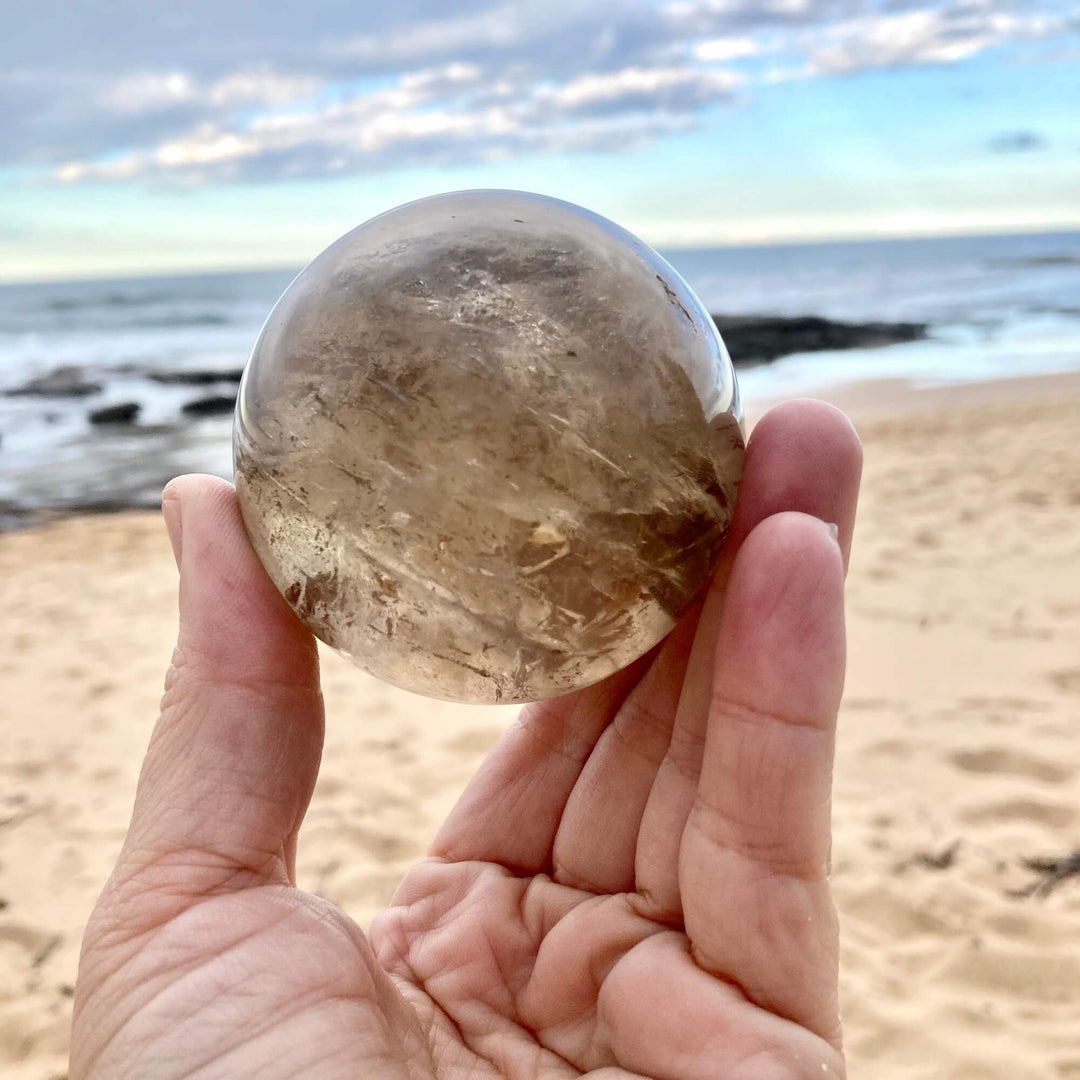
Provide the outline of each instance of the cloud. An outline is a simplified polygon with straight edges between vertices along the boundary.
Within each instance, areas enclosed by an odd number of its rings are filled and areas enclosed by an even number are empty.
[[[354,0],[309,0],[300,19],[284,0],[192,0],[174,10],[142,0],[38,0],[34,18],[17,19],[0,40],[0,164],[30,166],[59,183],[147,181],[193,183],[260,180],[465,162],[573,150],[613,152],[694,128],[706,110],[735,101],[757,87],[792,78],[830,78],[890,67],[957,63],[1007,43],[1069,32],[1066,0],[1032,0],[1016,11],[1004,0],[460,0],[396,0],[393,5],[364,5],[361,21]]]
[[[817,75],[848,75],[859,71],[921,65],[951,64],[968,59],[1011,40],[1043,36],[1059,28],[1056,21],[1042,14],[1015,15],[994,10],[988,3],[963,2],[940,8],[923,7],[898,13],[860,16],[843,21],[826,29],[809,51],[809,73]]]
[[[529,10],[523,5],[506,4],[482,11],[421,22],[413,26],[404,26],[388,34],[368,33],[327,45],[326,55],[362,64],[368,68],[427,63],[449,55],[471,57],[495,51],[504,52],[530,39],[536,30]]]
[[[672,24],[695,33],[729,33],[758,30],[765,28],[788,28],[825,22],[838,16],[855,13],[870,6],[860,0],[672,0],[663,7],[665,17]]]
[[[987,141],[987,149],[995,153],[1021,153],[1035,151],[1045,148],[1048,144],[1047,139],[1039,133],[1031,130],[1019,130],[998,135]]]
[[[465,64],[414,74],[381,91],[360,94],[318,108],[258,116],[240,133],[208,123],[179,139],[98,162],[69,162],[53,170],[60,183],[174,176],[192,184],[218,180],[294,178],[348,171],[361,172],[411,165],[497,159],[515,154],[624,149],[664,135],[688,130],[699,107],[731,96],[740,80],[730,73],[671,69],[626,69],[603,76],[587,76],[558,87],[514,85],[501,101],[478,83],[478,71]]]
[[[280,75],[266,68],[235,72],[212,82],[200,84],[185,72],[179,71],[157,73],[149,72],[130,74],[107,82],[101,87],[97,101],[104,110],[119,115],[140,115],[171,110],[175,108],[200,106],[210,109],[227,108],[237,106],[279,106],[309,98],[324,85],[324,80],[316,77]]]
[[[189,102],[196,96],[192,80],[185,72],[170,72],[133,74],[105,83],[98,95],[98,101],[103,109],[120,114],[129,113],[135,115],[169,109]]]
[[[695,59],[704,62],[724,62],[758,55],[762,50],[761,46],[750,37],[726,37],[712,38],[697,42],[691,51]]]
[[[650,68],[633,67],[605,74],[583,76],[558,88],[547,97],[556,109],[569,114],[588,113],[597,114],[632,111],[666,111],[678,113],[692,112],[714,101],[730,98],[743,79],[731,72],[699,71],[687,68]]]

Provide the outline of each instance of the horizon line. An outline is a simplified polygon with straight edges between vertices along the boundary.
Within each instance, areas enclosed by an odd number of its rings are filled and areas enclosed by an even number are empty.
[[[857,245],[880,242],[895,243],[956,239],[991,239],[1018,236],[1041,236],[1080,233],[1080,223],[1063,223],[1032,228],[1028,225],[1002,226],[988,230],[976,227],[926,232],[917,231],[901,233],[873,232],[807,237],[772,238],[695,244],[654,244],[644,241],[661,255],[702,251]],[[99,282],[114,282],[207,276],[225,276],[247,273],[298,273],[322,252],[317,252],[304,262],[292,263],[246,263],[151,268],[126,272],[97,274],[57,274],[27,278],[8,277],[0,269],[0,287]]]

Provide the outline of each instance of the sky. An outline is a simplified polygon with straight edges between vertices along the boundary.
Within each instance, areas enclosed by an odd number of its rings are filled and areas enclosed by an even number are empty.
[[[416,197],[465,188],[517,188],[558,196],[605,214],[660,248],[893,236],[1080,228],[1080,5],[1062,0],[632,0],[307,0],[191,0],[176,6],[155,0],[0,0],[0,281],[302,265],[338,236],[375,214]]]

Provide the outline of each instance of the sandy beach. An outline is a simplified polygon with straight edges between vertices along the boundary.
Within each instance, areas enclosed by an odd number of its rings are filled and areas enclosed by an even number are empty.
[[[848,594],[850,662],[836,764],[834,882],[842,929],[842,997],[850,1076],[889,1080],[1045,1080],[1080,1077],[1080,875],[1059,881],[1025,866],[1025,859],[1059,859],[1080,848],[1080,377],[1059,377],[926,392],[891,384],[837,391],[835,399],[852,410],[866,447],[866,472]],[[174,637],[176,575],[160,517],[142,512],[79,518],[0,536],[0,1072],[8,1080],[58,1080],[65,1076],[71,1000],[82,928],[121,842]],[[329,653],[323,659],[329,733],[323,769],[300,845],[299,882],[338,903],[364,926],[389,897],[405,868],[417,856],[514,710],[455,706],[420,699],[377,683]]]

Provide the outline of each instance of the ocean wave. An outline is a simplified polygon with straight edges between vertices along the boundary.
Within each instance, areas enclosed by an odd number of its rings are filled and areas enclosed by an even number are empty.
[[[234,321],[222,314],[210,312],[202,313],[168,315],[157,318],[135,319],[122,323],[124,327],[150,329],[163,329],[198,326],[222,326],[229,325]]]
[[[140,307],[165,304],[186,299],[181,293],[157,291],[145,293],[131,292],[112,292],[103,294],[78,296],[72,295],[49,298],[42,303],[41,310],[60,312],[85,310],[95,308],[117,308]]]
[[[106,317],[109,325],[117,328],[166,329],[177,327],[220,326],[232,324],[236,319],[220,310],[167,310],[167,304],[184,305],[184,298],[162,294],[161,296],[133,297],[118,295],[94,299],[64,297],[47,300],[38,310],[59,316],[79,315],[92,317],[96,314]],[[19,323],[0,324],[0,332],[17,332],[25,327],[27,319],[25,313]],[[146,308],[166,307],[165,311],[154,314],[138,314]],[[122,315],[127,311],[135,312],[129,318]]]
[[[989,268],[994,269],[1005,268],[1009,269],[1022,268],[1047,268],[1080,266],[1080,255],[1069,253],[1048,253],[1031,256],[998,258],[988,260],[985,265]]]

